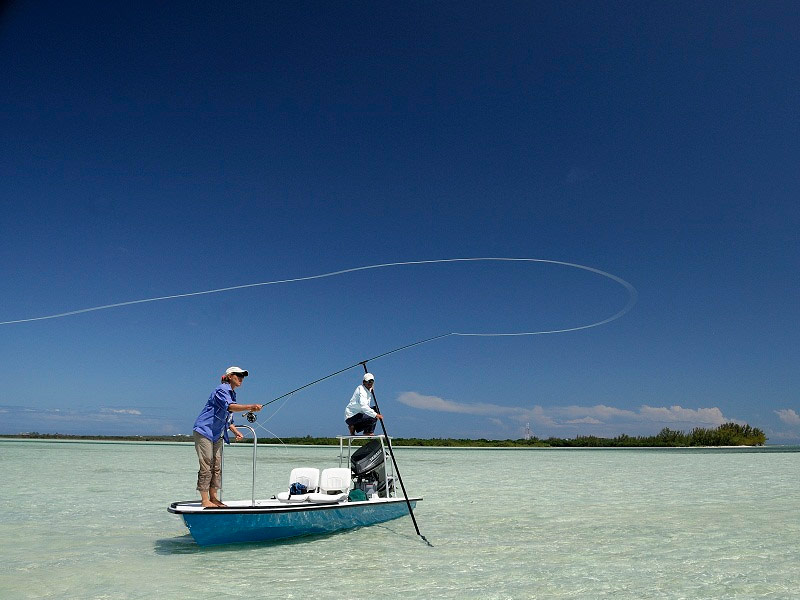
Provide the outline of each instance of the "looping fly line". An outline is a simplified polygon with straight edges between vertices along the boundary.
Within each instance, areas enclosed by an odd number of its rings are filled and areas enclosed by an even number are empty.
[[[602,320],[583,325],[559,329],[522,332],[450,332],[441,334],[404,345],[359,362],[322,377],[264,403],[265,406],[358,366],[366,366],[367,362],[374,360],[417,346],[440,339],[454,336],[469,337],[501,337],[542,335],[571,332],[597,327],[611,322],[621,317],[631,310],[637,299],[637,291],[632,285],[623,279],[605,271],[584,265],[554,260],[529,258],[491,257],[473,257],[385,263],[351,268],[310,276],[240,285],[201,291],[121,302],[31,318],[3,321],[0,325],[5,325],[60,318],[109,309],[153,302],[226,292],[256,287],[314,280],[367,270],[399,266],[470,262],[517,262],[540,263],[569,267],[601,275],[621,285],[628,292],[628,301],[621,310]]]
[[[4,321],[0,325],[6,325],[54,319],[110,309],[147,303],[221,293],[250,288],[322,279],[350,273],[375,269],[401,266],[467,262],[522,262],[552,264],[574,268],[594,273],[612,280],[624,287],[629,295],[627,304],[618,312],[603,320],[580,326],[546,331],[491,333],[467,332],[452,332],[416,342],[380,355],[381,356],[443,337],[452,336],[473,336],[490,337],[513,336],[528,336],[569,332],[596,327],[618,319],[629,311],[636,302],[637,292],[630,283],[612,274],[595,268],[573,263],[546,259],[495,257],[478,257],[395,262],[357,267],[309,276],[239,285],[200,291],[127,301],[68,311],[49,315]]]

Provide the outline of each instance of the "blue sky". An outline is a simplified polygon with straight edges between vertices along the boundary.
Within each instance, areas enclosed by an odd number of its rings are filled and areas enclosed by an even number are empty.
[[[380,263],[471,257],[527,257],[586,265],[622,277],[638,290],[638,303],[623,318],[599,327],[563,334],[500,338],[445,338],[369,363],[388,428],[394,436],[519,438],[528,422],[534,436],[652,435],[665,426],[685,431],[732,420],[763,428],[772,444],[800,442],[800,287],[798,283],[800,199],[800,16],[794,3],[535,3],[236,3],[235,8],[199,3],[64,3],[20,1],[0,12],[0,201],[0,321],[6,322],[121,302],[318,274]],[[62,318],[0,325],[0,433],[186,434],[223,370],[234,363],[252,371],[240,393],[242,402],[266,402],[315,379],[402,345],[450,331],[507,332],[568,328],[602,320],[626,305],[626,290],[593,272],[544,263],[482,263],[412,265],[351,273],[324,279],[132,305]],[[259,436],[344,434],[343,409],[361,375],[356,368],[269,406],[259,418]]]

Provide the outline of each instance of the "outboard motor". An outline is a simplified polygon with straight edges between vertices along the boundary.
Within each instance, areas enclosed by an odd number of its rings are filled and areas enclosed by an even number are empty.
[[[380,439],[375,439],[366,444],[351,455],[351,467],[359,488],[365,491],[368,486],[374,486],[380,497],[387,497],[386,459],[383,446]],[[389,481],[390,493],[394,490],[393,481]]]

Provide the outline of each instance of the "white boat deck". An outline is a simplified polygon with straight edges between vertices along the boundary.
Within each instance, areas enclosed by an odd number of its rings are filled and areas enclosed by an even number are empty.
[[[388,498],[376,496],[362,501],[349,501],[345,499],[341,502],[325,504],[316,504],[308,502],[289,503],[280,501],[274,498],[256,500],[254,505],[251,500],[225,500],[226,507],[209,508],[203,507],[199,501],[178,502],[173,505],[174,511],[169,511],[180,514],[189,513],[212,513],[216,512],[220,513],[243,510],[261,510],[300,511],[312,509],[320,509],[345,506],[374,505],[401,502],[405,502],[405,498],[401,496]],[[410,500],[417,501],[422,498],[410,498]]]

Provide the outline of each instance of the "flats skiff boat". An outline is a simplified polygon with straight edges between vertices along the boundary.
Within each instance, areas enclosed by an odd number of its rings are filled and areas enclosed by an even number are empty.
[[[395,472],[393,461],[387,459],[387,444],[391,443],[385,435],[367,436],[339,436],[339,466],[320,470],[313,466],[302,466],[292,469],[286,489],[267,499],[255,499],[255,474],[257,439],[253,427],[243,426],[253,433],[253,490],[250,500],[225,500],[226,507],[205,508],[197,501],[172,502],[166,510],[181,517],[196,543],[201,546],[279,540],[301,536],[323,534],[385,522],[411,513],[421,497],[407,497],[395,489]],[[354,440],[369,440],[363,447],[353,446]]]

